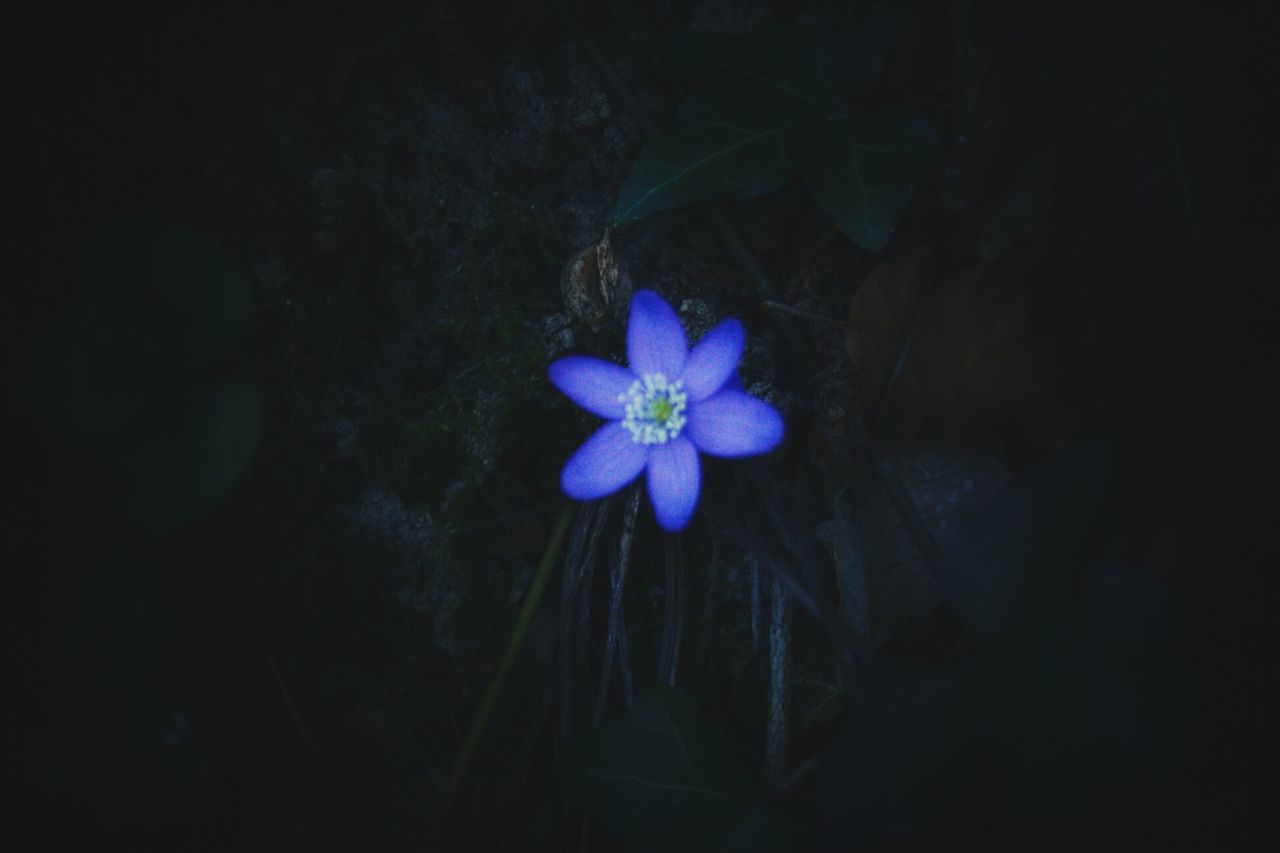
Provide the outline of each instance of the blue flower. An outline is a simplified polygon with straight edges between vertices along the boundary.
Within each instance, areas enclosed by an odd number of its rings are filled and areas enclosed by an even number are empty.
[[[646,470],[649,494],[660,526],[675,532],[688,525],[698,501],[701,477],[699,453],[722,457],[740,457],[767,453],[780,443],[784,430],[782,418],[772,406],[743,392],[735,372],[744,346],[744,328],[736,319],[723,319],[690,350],[678,317],[670,305],[654,292],[640,289],[632,300],[627,331],[629,369],[600,359],[575,355],[552,362],[548,373],[553,384],[584,409],[609,420],[570,457],[560,476],[564,493],[575,500],[594,500],[619,490]]]

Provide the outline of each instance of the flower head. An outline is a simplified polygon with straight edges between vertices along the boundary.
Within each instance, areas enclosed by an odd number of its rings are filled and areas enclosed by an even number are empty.
[[[783,419],[772,406],[742,391],[735,375],[744,344],[744,329],[737,319],[721,320],[690,350],[678,317],[670,305],[652,291],[639,290],[632,300],[627,331],[628,368],[591,357],[571,356],[552,362],[548,373],[553,384],[584,409],[609,420],[570,457],[561,474],[562,489],[571,499],[588,500],[603,497],[627,485],[644,470],[657,521],[665,530],[678,531],[687,525],[697,505],[701,479],[699,453],[728,458],[764,454],[777,446],[783,437]]]

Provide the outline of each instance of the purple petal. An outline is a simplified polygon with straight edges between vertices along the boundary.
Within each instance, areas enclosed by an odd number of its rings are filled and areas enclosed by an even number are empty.
[[[586,356],[569,356],[553,362],[548,369],[549,378],[555,386],[581,407],[594,414],[613,420],[621,419],[625,413],[625,406],[617,397],[625,393],[637,378],[628,368]]]
[[[648,446],[634,442],[631,434],[616,421],[605,425],[580,446],[570,458],[561,473],[561,486],[566,496],[578,500],[589,500],[605,496],[623,487],[637,476],[643,469],[648,456]]]
[[[680,375],[687,353],[687,343],[684,331],[673,308],[652,290],[638,290],[632,299],[627,331],[627,350],[631,369],[641,376],[659,372],[672,380]]]
[[[742,353],[745,336],[744,328],[738,320],[730,318],[722,321],[708,331],[688,355],[681,378],[691,401],[706,399],[720,389],[734,372]]]
[[[669,532],[679,531],[687,525],[697,504],[700,487],[700,467],[697,450],[692,442],[683,437],[678,437],[670,443],[651,446],[647,470],[647,479],[650,496],[659,525]]]
[[[771,405],[740,391],[724,389],[707,399],[690,405],[685,430],[700,451],[714,456],[735,457],[755,455],[768,452],[779,444],[783,436],[784,428],[781,416]]]

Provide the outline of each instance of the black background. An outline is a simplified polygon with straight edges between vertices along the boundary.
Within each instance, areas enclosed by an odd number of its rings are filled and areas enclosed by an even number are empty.
[[[34,175],[36,198],[16,216],[35,225],[36,239],[16,245],[10,283],[9,536],[10,734],[24,813],[50,848],[85,840],[161,849],[577,849],[544,812],[557,777],[536,677],[518,678],[475,770],[474,793],[448,823],[439,813],[448,766],[505,638],[506,623],[469,602],[504,599],[541,550],[556,509],[555,470],[586,430],[548,385],[496,391],[497,407],[531,412],[499,419],[496,457],[451,510],[439,507],[460,450],[414,451],[414,419],[440,417],[435,390],[477,362],[516,374],[547,359],[514,352],[540,339],[529,323],[560,310],[560,265],[598,237],[643,136],[550,11],[480,3],[241,9],[177,3],[153,10],[48,11],[17,28],[19,115],[7,132],[26,147],[10,164],[20,185]],[[953,743],[935,748],[939,719],[972,707],[962,690],[899,716],[833,722],[826,739],[835,761],[782,804],[794,849],[1106,846],[1255,847],[1264,758],[1264,575],[1275,538],[1275,379],[1266,362],[1274,272],[1273,15],[1265,4],[972,3],[969,32],[1003,116],[997,142],[983,142],[946,98],[956,90],[955,15],[970,3],[899,3],[570,4],[572,13],[661,122],[682,94],[651,51],[663,36],[694,29],[797,28],[838,59],[863,102],[910,106],[930,116],[948,152],[881,254],[858,251],[837,233],[822,250],[841,273],[783,289],[810,309],[843,319],[853,287],[881,261],[930,241],[963,268],[976,212],[999,210],[1025,161],[1048,149],[1059,165],[1037,215],[1030,286],[1050,291],[1033,327],[1057,354],[1051,380],[1070,414],[1067,440],[971,430],[952,442],[960,455],[1000,449],[1011,481],[943,557],[952,572],[983,574],[1007,554],[1057,554],[1071,578],[1114,563],[1133,568],[1141,583],[1104,596],[1100,651],[1168,622],[1159,651],[1098,667],[1096,684],[1119,695],[1147,665],[1176,673],[1134,700],[1144,721],[1178,718],[1185,734],[1157,742],[1158,761],[1089,742],[1082,760],[1020,770]],[[261,390],[262,432],[249,466],[222,500],[178,525],[143,524],[123,510],[113,445],[81,438],[50,409],[49,370],[68,317],[130,281],[70,271],[84,232],[122,214],[179,226],[220,246],[253,294],[252,326],[217,367]],[[772,323],[701,219],[677,210],[618,232],[638,283],[744,317],[753,337]],[[841,473],[839,439],[826,438],[802,359],[773,338],[767,354],[789,399],[790,440],[769,476],[813,503]],[[727,206],[776,281],[786,282],[827,223],[803,193],[791,190]],[[412,544],[413,512],[434,507],[466,572],[449,592],[463,601],[449,646],[440,640],[434,588],[408,564],[437,552]],[[876,664],[939,655],[952,629],[936,627],[883,647]],[[1057,677],[1033,657],[983,670],[998,684]],[[760,741],[753,719],[712,711],[750,755]],[[947,169],[976,169],[961,206],[946,203]],[[618,328],[594,337],[579,326],[578,352],[617,352]],[[963,134],[990,148],[981,170],[956,152]],[[813,346],[822,365],[843,358],[839,335]],[[379,437],[342,451],[343,423]],[[1016,648],[1025,638],[1012,628],[987,640],[995,650]],[[1083,334],[1065,306],[1087,304],[1095,326]],[[796,510],[809,529],[826,517]]]

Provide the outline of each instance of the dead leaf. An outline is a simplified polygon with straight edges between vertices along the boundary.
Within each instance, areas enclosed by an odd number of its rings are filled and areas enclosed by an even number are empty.
[[[898,352],[910,329],[913,309],[927,268],[930,251],[929,246],[919,246],[901,257],[882,262],[859,287],[851,300],[849,319],[845,337],[846,352],[860,374],[863,394],[869,410],[874,411],[879,405],[884,385],[892,371]]]
[[[612,250],[609,232],[607,230],[599,244],[585,248],[572,257],[562,272],[561,288],[566,307],[575,318],[597,331],[611,319],[620,319],[630,302],[634,289],[631,278]]]
[[[1033,322],[1033,289],[1026,287],[1012,294],[1003,286],[993,293],[993,264],[980,263],[953,275],[923,294],[919,327],[886,405],[884,429],[887,439],[904,446],[931,444],[958,447],[1014,441],[1025,447],[1061,447],[1071,432],[1066,408],[1053,390],[1041,338]],[[902,258],[881,264],[852,297],[846,348],[860,374],[865,397],[877,408],[911,326],[924,275],[926,250],[918,250]]]

